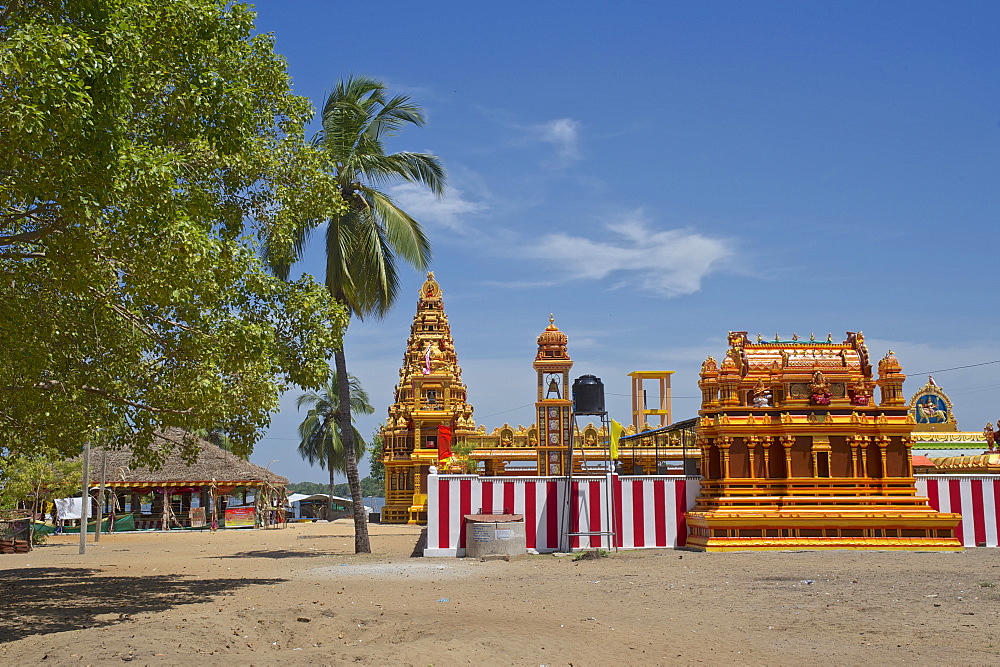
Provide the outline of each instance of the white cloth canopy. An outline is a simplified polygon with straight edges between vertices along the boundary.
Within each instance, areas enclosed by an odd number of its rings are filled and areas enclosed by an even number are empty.
[[[69,519],[81,519],[83,504],[83,497],[76,497],[72,498],[54,499],[58,519],[66,520]]]

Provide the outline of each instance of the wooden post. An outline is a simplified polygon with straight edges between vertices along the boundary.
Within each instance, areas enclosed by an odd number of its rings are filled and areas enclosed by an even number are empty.
[[[217,486],[213,483],[211,490],[211,531],[215,531],[219,528],[218,519],[218,499]]]
[[[82,484],[82,490],[81,517],[80,522],[81,526],[80,535],[80,545],[79,554],[86,554],[86,524],[89,513],[89,470],[90,444],[89,439],[85,444],[83,459]]]
[[[106,448],[102,448],[102,459],[100,473],[98,507],[96,516],[95,535],[95,542],[99,542],[101,534],[101,523],[103,519],[106,488],[106,473],[107,453]]]

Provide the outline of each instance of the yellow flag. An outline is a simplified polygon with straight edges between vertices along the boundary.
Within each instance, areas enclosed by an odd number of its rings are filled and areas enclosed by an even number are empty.
[[[623,428],[621,424],[612,419],[611,421],[610,436],[610,455],[613,460],[617,460],[619,457],[619,453],[618,444],[623,432]]]

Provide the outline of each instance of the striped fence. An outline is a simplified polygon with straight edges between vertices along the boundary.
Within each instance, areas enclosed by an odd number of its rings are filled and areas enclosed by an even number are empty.
[[[571,521],[569,533],[593,533],[570,537],[570,548],[611,548],[610,532],[620,548],[675,547],[684,545],[686,537],[684,514],[694,503],[699,488],[698,477],[630,477],[608,476],[575,478],[572,482],[570,498],[572,506],[567,502],[567,480],[562,477],[480,477],[472,475],[433,475],[428,478],[428,531],[424,556],[465,556],[465,514],[522,514],[525,518],[526,548],[548,553],[559,549],[566,522]],[[608,524],[609,516],[607,510],[609,499],[614,512],[609,515],[615,526],[612,532]]]
[[[966,547],[984,546],[995,547],[1000,546],[998,539],[1000,532],[1000,476],[980,475],[918,475],[916,484],[919,495],[928,497],[931,507],[939,511],[960,513],[963,517],[956,530],[956,534]]]
[[[571,548],[607,548],[611,545],[606,508],[610,494],[616,546],[620,548],[674,548],[684,546],[687,537],[684,513],[695,504],[700,485],[698,476],[608,476],[575,478],[572,483],[572,509],[567,503],[565,477],[481,477],[473,475],[431,475],[428,479],[428,516],[426,556],[465,556],[465,514],[521,514],[525,516],[526,547],[541,552],[557,551],[568,515],[572,515],[570,533],[596,533],[570,537]],[[956,532],[966,547],[982,546],[997,547],[1000,533],[1000,476],[952,475],[917,475],[917,494],[928,497],[933,508],[945,512],[958,512],[964,516]]]

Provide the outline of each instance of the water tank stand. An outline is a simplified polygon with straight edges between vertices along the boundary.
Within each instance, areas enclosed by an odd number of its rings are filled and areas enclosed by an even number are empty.
[[[565,525],[560,541],[560,552],[572,552],[571,537],[608,536],[609,547],[618,552],[617,535],[615,528],[615,513],[613,501],[614,462],[611,457],[610,444],[610,422],[607,412],[571,413],[572,430],[566,472],[566,487],[564,515]],[[577,416],[599,416],[606,437],[603,441],[606,468],[604,490],[605,499],[604,506],[604,515],[608,531],[585,531],[575,532],[571,531],[576,516],[577,506],[573,492],[574,455],[576,434],[578,431]],[[587,463],[585,453],[583,461]]]

